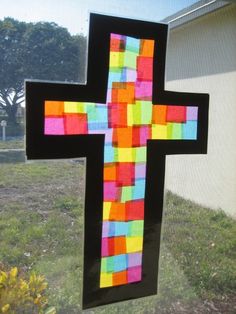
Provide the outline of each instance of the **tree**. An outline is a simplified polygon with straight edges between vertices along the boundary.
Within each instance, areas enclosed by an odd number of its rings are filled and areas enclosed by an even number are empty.
[[[5,111],[8,117],[8,121],[13,124],[17,124],[16,117],[17,110],[24,100],[24,79],[34,79],[60,81],[75,81],[83,82],[85,79],[85,66],[86,38],[81,35],[72,36],[65,28],[61,27],[54,23],[45,22],[31,23],[20,22],[11,18],[5,18],[0,24],[0,110]]]

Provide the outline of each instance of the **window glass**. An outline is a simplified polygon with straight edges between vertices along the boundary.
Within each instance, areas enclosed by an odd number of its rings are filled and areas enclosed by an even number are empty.
[[[1,0],[0,9],[0,218],[0,310],[7,313],[11,310],[33,313],[40,309],[60,313],[80,313],[83,263],[83,239],[85,168],[85,159],[46,161],[25,161],[24,90],[24,79],[48,80],[71,83],[84,83],[86,79],[86,60],[89,11],[159,22],[164,18],[195,3],[191,0],[175,1],[114,1],[58,1],[23,1]],[[159,287],[157,295],[93,309],[86,313],[191,313],[193,309],[197,313],[230,313],[235,310],[236,267],[235,258],[235,181],[235,150],[232,150],[235,131],[234,121],[236,113],[233,105],[236,98],[234,85],[236,69],[234,56],[235,46],[232,42],[235,26],[236,6],[230,4],[170,30],[166,66],[166,89],[190,92],[210,93],[209,147],[207,156],[167,156],[166,187],[159,271]],[[2,288],[1,282],[15,282],[11,287]],[[36,294],[33,285],[37,286]]]

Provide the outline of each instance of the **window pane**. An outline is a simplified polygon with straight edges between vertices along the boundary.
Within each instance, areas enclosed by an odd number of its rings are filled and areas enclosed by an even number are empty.
[[[32,277],[33,271],[39,276],[45,276],[38,288],[46,299],[35,296],[30,304],[21,295],[10,300],[10,291],[0,290],[0,309],[8,311],[8,305],[32,314],[41,307],[47,309],[55,307],[58,313],[77,313],[81,311],[83,252],[85,160],[73,160],[25,162],[24,131],[24,79],[50,80],[71,83],[81,83],[86,81],[86,64],[88,21],[88,12],[92,11],[146,20],[157,21],[197,2],[189,0],[177,1],[126,1],[89,1],[61,0],[21,1],[1,0],[0,11],[0,119],[7,122],[6,128],[0,127],[0,269],[10,276],[29,282],[41,279]],[[226,154],[221,147],[234,148],[235,120],[235,62],[234,53],[235,5],[231,4],[200,17],[170,30],[166,69],[168,90],[211,93],[208,156],[191,156],[188,160],[183,156],[167,156],[166,188],[160,257],[158,295],[94,309],[87,313],[192,313],[194,308],[195,313],[232,313],[235,309],[236,270],[235,255],[235,149]],[[185,19],[195,9],[191,7],[188,12],[181,12]],[[181,21],[181,14],[171,20]],[[17,285],[13,293],[21,291]],[[23,298],[24,308],[19,305]]]

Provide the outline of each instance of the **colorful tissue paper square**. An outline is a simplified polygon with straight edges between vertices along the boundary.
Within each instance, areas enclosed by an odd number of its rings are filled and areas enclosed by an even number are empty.
[[[141,273],[142,273],[141,267],[139,266],[135,267],[132,267],[128,269],[128,282],[130,283],[134,282],[141,281],[142,277]]]
[[[65,134],[64,119],[63,117],[59,118],[60,117],[56,118],[47,117],[46,119],[45,117],[44,133],[47,135],[63,135]]]
[[[185,123],[186,121],[186,107],[184,106],[168,106],[167,109],[167,114],[166,118],[167,122],[180,122]]]
[[[131,254],[127,254],[128,262],[128,266],[129,268],[139,266],[141,266],[142,260],[142,254],[140,253],[129,253]]]
[[[187,109],[187,120],[197,121],[198,117],[198,107],[194,107],[188,106]]]

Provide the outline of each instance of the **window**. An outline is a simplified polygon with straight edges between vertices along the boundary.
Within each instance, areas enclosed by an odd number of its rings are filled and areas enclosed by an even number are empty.
[[[25,162],[24,139],[24,105],[23,78],[81,83],[85,81],[88,20],[85,5],[79,6],[76,1],[57,1],[46,8],[47,2],[31,1],[32,15],[28,16],[27,1],[23,1],[23,14],[17,3],[13,3],[18,15],[14,14],[14,7],[4,11],[13,1],[2,1],[0,21],[0,112],[0,121],[6,120],[6,140],[3,141],[3,127],[0,128],[0,270],[27,281],[31,273],[44,276],[48,286],[43,286],[48,303],[44,306],[44,299],[34,295],[34,304],[24,305],[30,314],[37,308],[56,309],[57,313],[78,313],[81,309],[81,290],[83,263],[83,238],[85,170],[86,164],[84,159]],[[222,152],[221,146],[232,147],[234,125],[231,120],[235,112],[234,100],[235,64],[232,55],[235,50],[230,38],[234,35],[236,7],[233,3],[170,30],[166,66],[166,89],[193,92],[207,92],[211,95],[208,156],[192,156],[189,161],[183,156],[167,156],[166,188],[160,257],[159,290],[156,296],[116,304],[92,310],[96,313],[122,312],[127,313],[172,313],[191,312],[194,307],[198,313],[206,311],[211,312],[216,308],[223,313],[234,309],[236,273],[234,250],[235,218],[234,174],[235,167],[234,150],[228,154]],[[92,0],[89,9],[123,16],[130,12],[130,17],[157,21],[158,3],[143,1],[139,6],[133,1],[113,1],[96,4]],[[167,1],[159,20],[195,2],[185,0],[182,8],[173,6],[174,1]],[[0,289],[0,309],[8,311],[8,305],[14,307]],[[230,111],[220,106],[225,100],[230,107]],[[227,55],[227,66],[218,63],[224,59],[223,55]],[[66,30],[68,21],[73,20],[71,29]],[[216,132],[215,124],[223,126]],[[68,18],[66,22],[61,19],[63,15]],[[19,302],[16,297],[14,301],[19,307]],[[134,5],[137,11],[135,16],[133,12]],[[50,19],[55,9],[54,19]]]

